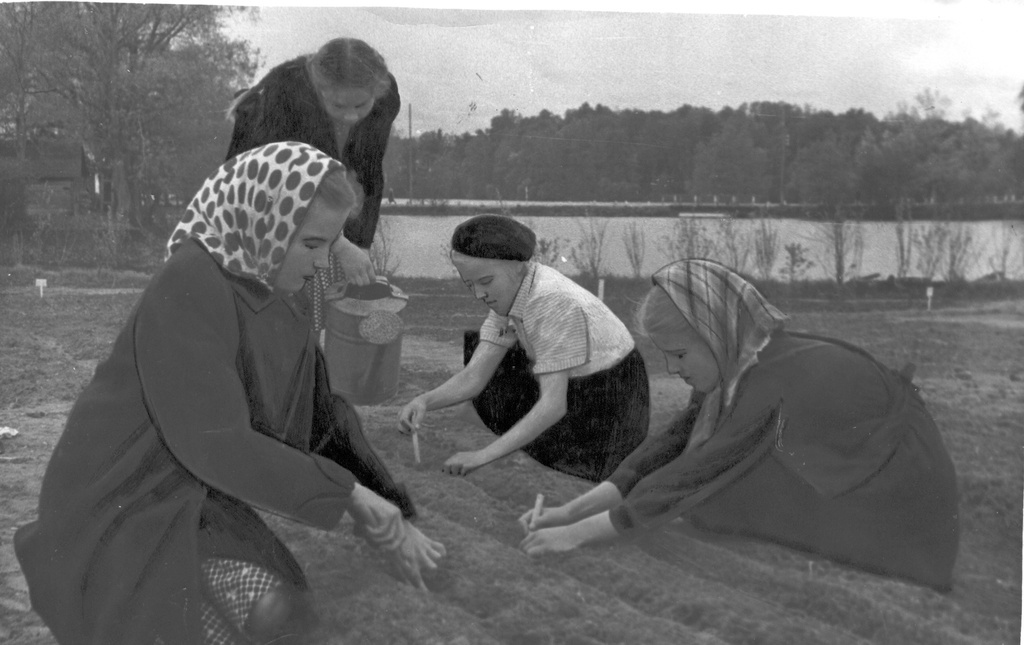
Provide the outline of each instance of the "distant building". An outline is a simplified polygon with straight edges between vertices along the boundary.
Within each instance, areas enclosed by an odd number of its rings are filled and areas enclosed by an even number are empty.
[[[46,212],[70,215],[78,215],[80,201],[96,193],[93,176],[84,146],[77,141],[60,140],[27,142],[23,170],[28,179],[26,201],[29,216]],[[0,140],[0,159],[9,163],[17,160],[17,146],[15,141]]]

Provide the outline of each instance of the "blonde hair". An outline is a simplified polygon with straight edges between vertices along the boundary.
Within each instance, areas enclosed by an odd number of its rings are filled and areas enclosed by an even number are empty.
[[[320,199],[330,208],[334,210],[350,210],[356,205],[357,199],[356,194],[348,179],[344,168],[338,167],[328,172],[322,179],[314,195],[314,199]]]
[[[634,315],[634,323],[638,332],[649,338],[652,334],[659,335],[666,335],[679,330],[681,325],[688,325],[682,314],[673,302],[666,291],[659,286],[653,286],[641,302]]]
[[[384,59],[376,50],[364,41],[353,38],[336,38],[324,44],[307,62],[316,83],[339,87],[356,87],[369,89],[375,98],[382,98],[392,87],[388,68]]]

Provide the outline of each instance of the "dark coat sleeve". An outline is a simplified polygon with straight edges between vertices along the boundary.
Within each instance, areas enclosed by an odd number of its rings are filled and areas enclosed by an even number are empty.
[[[655,436],[649,436],[631,453],[624,459],[609,478],[608,481],[614,484],[624,498],[629,495],[638,482],[662,467],[680,455],[685,448],[700,409],[700,403],[691,402],[691,404],[673,420],[665,431]]]
[[[352,473],[360,483],[397,506],[406,519],[415,519],[416,509],[404,485],[396,482],[363,433],[361,420],[352,406],[340,396],[330,393],[327,377],[326,364],[318,348],[317,353],[317,377],[316,412],[310,442],[312,451],[333,461]]]
[[[305,70],[305,56],[276,66],[255,86],[245,91],[233,113],[234,125],[226,159],[253,148],[280,141],[298,141],[312,145],[340,161],[355,174],[363,189],[365,197],[361,212],[346,223],[344,236],[362,249],[371,246],[378,222],[384,182],[383,163],[393,123],[400,110],[401,102],[396,80],[390,74],[391,88],[385,95],[376,101],[372,110],[351,132],[345,150],[339,152],[330,120]]]
[[[384,186],[383,161],[390,138],[392,125],[400,111],[401,103],[397,83],[393,75],[389,75],[391,87],[387,94],[378,100],[368,116],[355,127],[341,161],[355,170],[365,194],[362,210],[359,216],[350,218],[345,227],[345,237],[360,247],[368,249],[372,244],[378,221]]]
[[[751,378],[761,373],[751,370],[740,384],[734,408],[726,414],[709,440],[700,446],[689,446],[689,440],[703,404],[703,396],[698,393],[664,433],[646,441],[624,461],[609,480],[619,488],[624,502],[610,511],[610,519],[617,532],[624,533],[639,528],[650,529],[678,517],[740,476],[765,455],[771,444],[767,439],[781,417],[781,401],[778,388],[771,383],[764,387],[761,379]]]
[[[151,420],[172,454],[191,474],[209,486],[259,508],[322,528],[333,528],[345,513],[356,478],[335,462],[318,455],[307,454],[251,429],[246,393],[235,364],[240,340],[233,291],[212,263],[189,262],[161,272],[140,303],[133,332],[138,373]]]
[[[753,419],[748,415],[741,415],[737,422],[728,421],[704,445],[687,450],[685,439],[671,446],[671,450],[661,455],[650,454],[645,475],[634,483],[623,503],[610,511],[610,519],[616,530],[622,533],[638,528],[652,528],[677,517],[735,480],[766,454],[772,443],[768,439],[781,419],[781,406],[769,406]],[[689,431],[672,433],[674,437],[688,439],[697,415],[695,410],[693,415],[687,415]]]
[[[309,144],[342,161],[334,138],[329,118],[308,78],[304,68],[305,58],[301,57],[276,66],[252,88],[245,90],[233,113],[234,123],[232,137],[225,160],[229,160],[238,154],[257,147],[280,141],[296,141]]]

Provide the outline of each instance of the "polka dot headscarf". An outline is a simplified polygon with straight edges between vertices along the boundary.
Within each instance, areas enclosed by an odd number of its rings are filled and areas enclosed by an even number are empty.
[[[240,154],[225,163],[208,178],[189,206],[182,220],[172,233],[168,243],[168,257],[188,238],[196,239],[227,271],[237,275],[252,277],[269,286],[281,264],[293,236],[301,225],[321,180],[331,170],[344,168],[341,163],[309,145],[295,142],[281,142],[267,145]]]

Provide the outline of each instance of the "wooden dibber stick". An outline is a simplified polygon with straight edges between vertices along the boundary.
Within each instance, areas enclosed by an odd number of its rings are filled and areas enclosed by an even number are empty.
[[[533,512],[533,521],[531,521],[531,525],[538,518],[539,518],[543,510],[544,496],[539,493],[536,498],[534,507]]]

